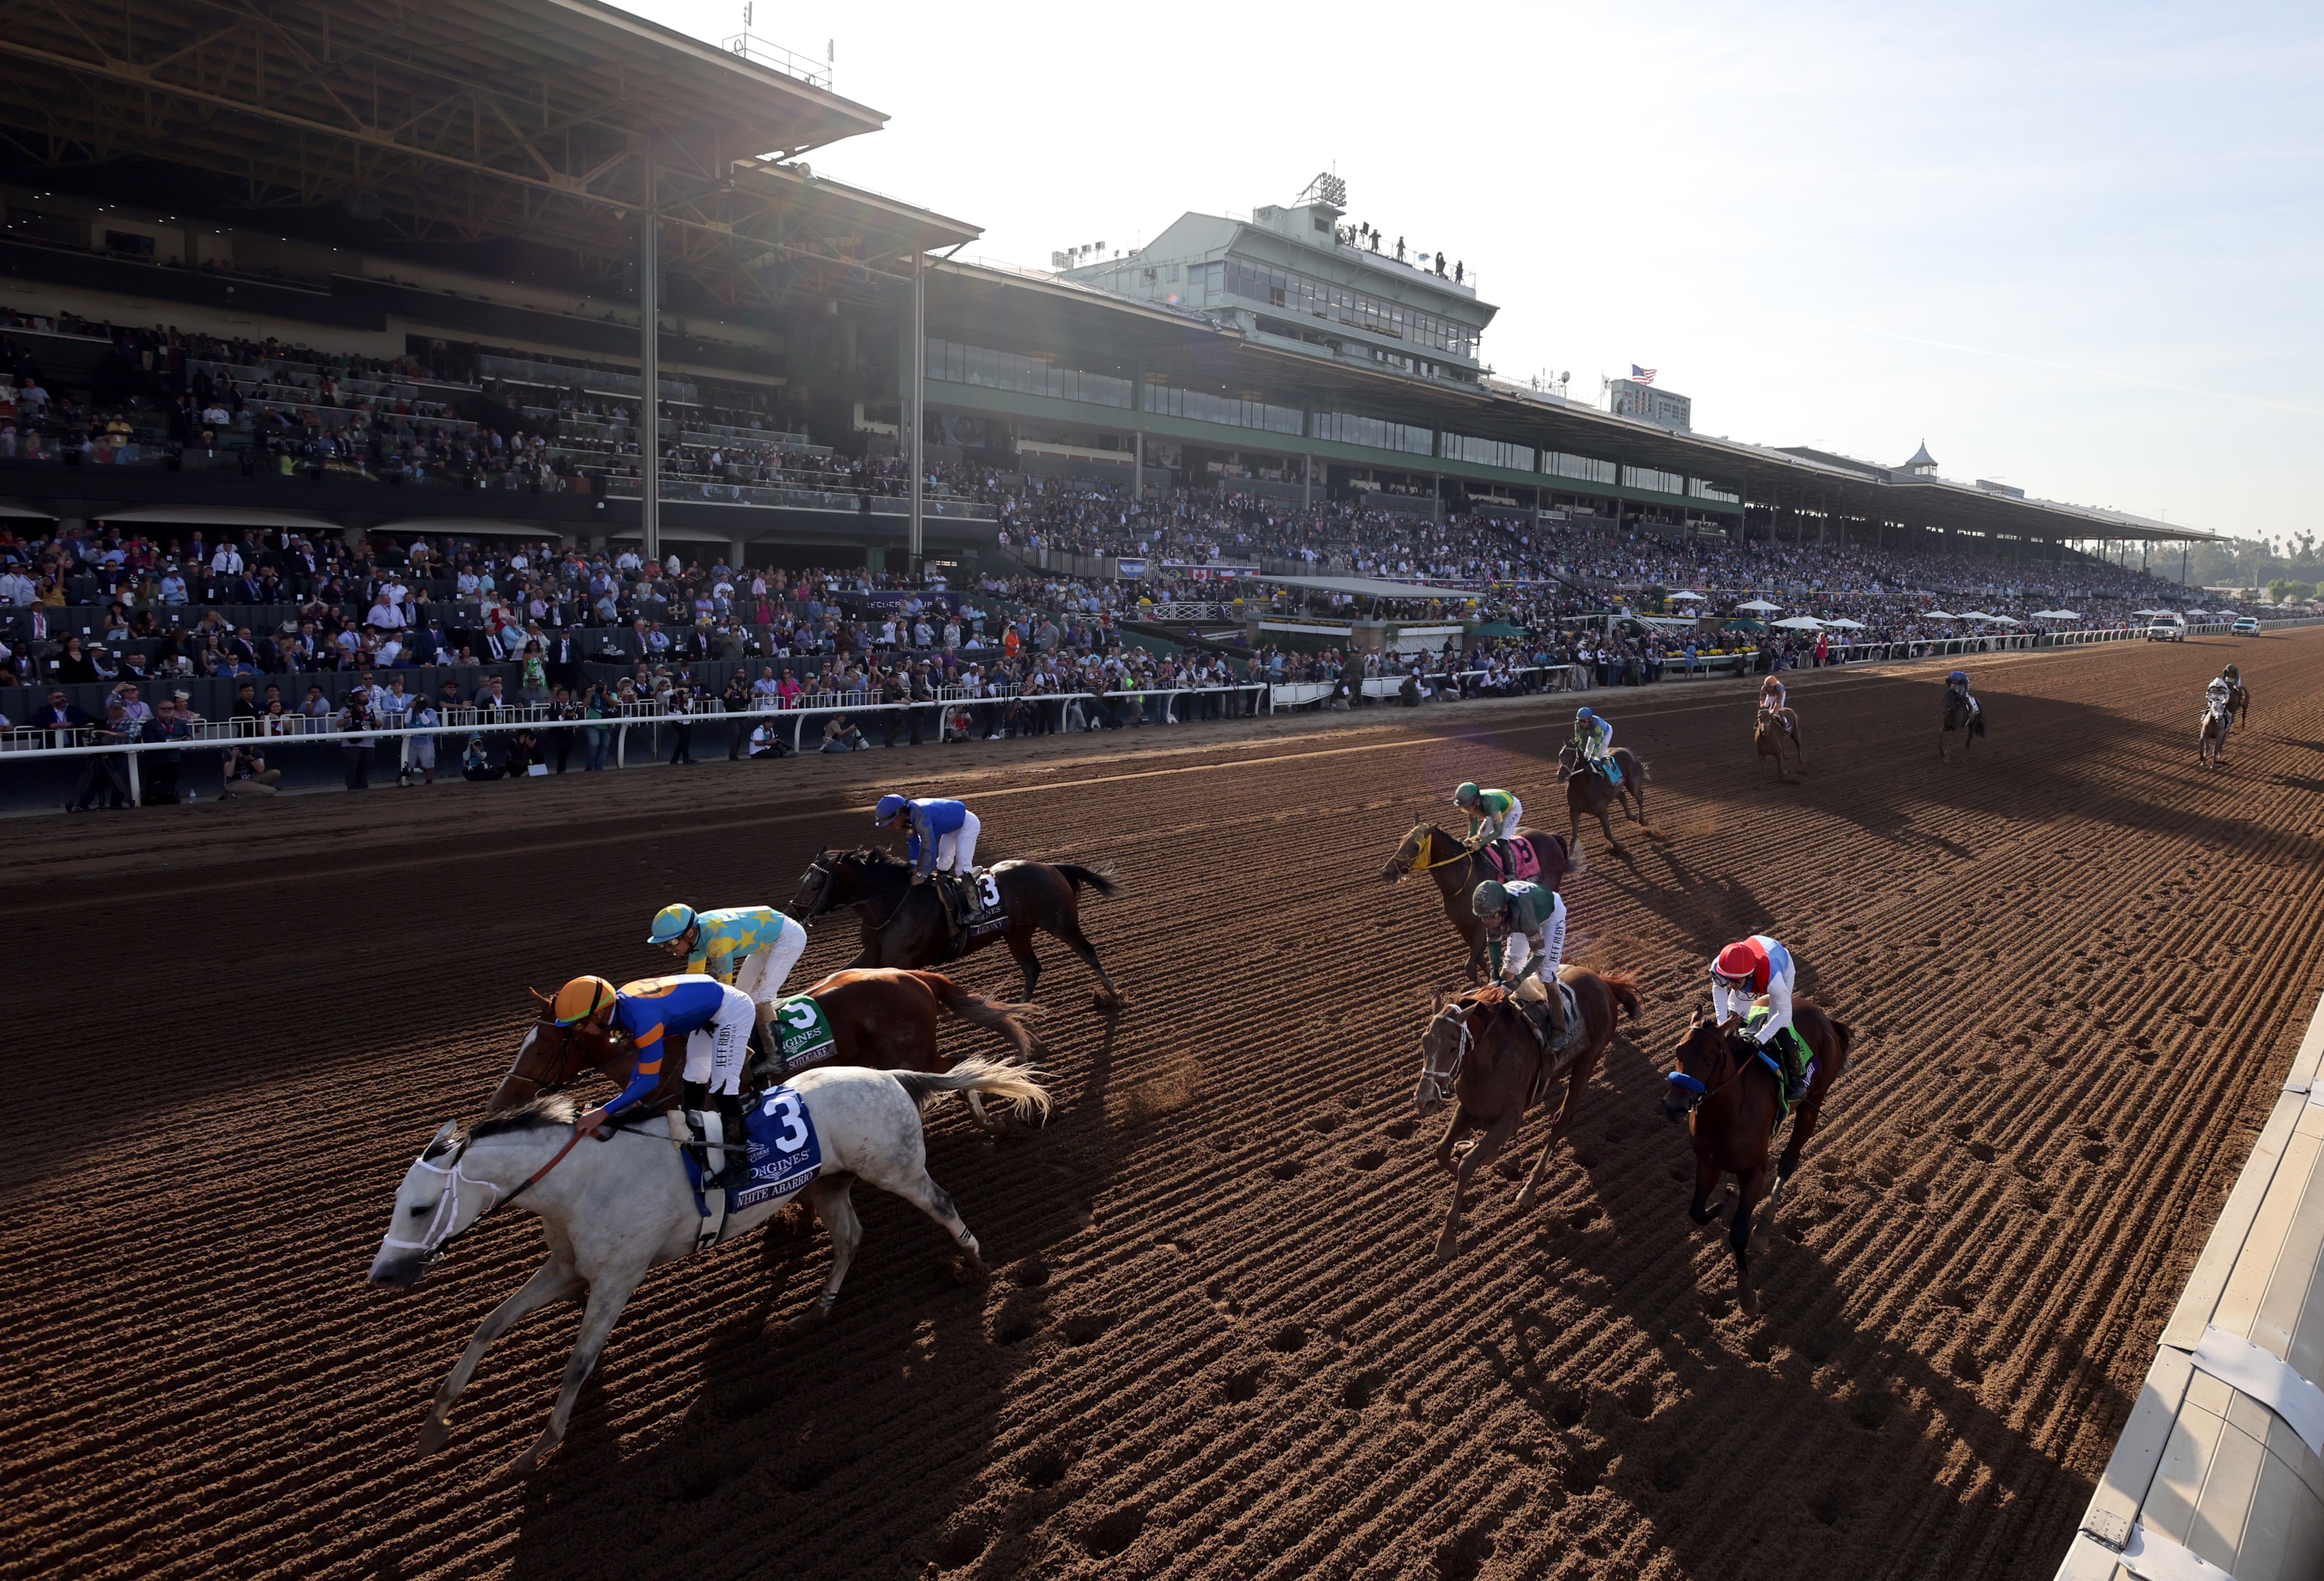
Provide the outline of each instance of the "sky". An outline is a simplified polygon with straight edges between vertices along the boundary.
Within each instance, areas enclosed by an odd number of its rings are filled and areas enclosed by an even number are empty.
[[[816,170],[984,227],[967,254],[1046,269],[1052,250],[1103,240],[1109,251],[1140,245],[1185,209],[1237,216],[1294,198],[1327,169],[1349,182],[1349,217],[1466,263],[1499,313],[1483,337],[1483,356],[1504,377],[1570,371],[1577,396],[1639,363],[1692,400],[1698,431],[1901,463],[1924,439],[1946,477],[2002,480],[2038,495],[2270,540],[2324,524],[2324,5],[1954,5],[1919,7],[1762,4],[1197,6],[756,3],[751,32],[803,55],[835,54],[835,91],[889,114],[888,128],[807,155]],[[741,31],[741,4],[632,0],[641,14],[714,42]]]

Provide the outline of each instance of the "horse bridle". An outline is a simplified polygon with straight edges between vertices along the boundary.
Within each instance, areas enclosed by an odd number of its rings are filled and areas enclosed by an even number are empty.
[[[496,1197],[466,1225],[438,1236],[439,1228],[457,1221],[461,1185],[503,1192],[495,1182],[467,1177],[461,1166],[472,1139],[464,1137],[446,1164],[430,1162],[425,1153],[414,1162],[417,1169],[448,1177],[420,1240],[414,1241],[385,1236],[382,1244],[424,1253],[423,1267],[431,1267],[458,1237],[523,1195],[558,1165],[586,1134],[576,1128],[567,1141],[542,1167],[513,1188]]]
[[[836,885],[835,873],[826,863],[826,853],[818,855],[810,865],[808,872],[820,874],[823,880],[815,902],[803,916],[796,919],[804,927],[809,925],[821,915],[828,905]]]
[[[1444,837],[1459,854],[1436,862],[1425,862],[1421,859],[1431,842],[1430,837],[1441,834],[1441,830],[1430,827],[1425,829],[1421,839],[1421,849],[1416,852],[1414,861],[1400,869],[1401,875],[1407,876],[1452,865],[1456,863],[1472,859],[1476,854],[1473,850],[1448,836]]]
[[[1737,1082],[1748,1067],[1749,1062],[1737,1058],[1731,1040],[1733,1034],[1721,1031],[1719,1037],[1722,1063],[1732,1063],[1734,1069],[1714,1086],[1709,1086],[1682,1069],[1674,1069],[1665,1075],[1666,1083],[1692,1095],[1685,1109],[1690,1113],[1699,1108],[1704,1101]]]
[[[1469,1024],[1466,1010],[1460,1006],[1447,1005],[1432,1019],[1432,1024],[1451,1018],[1458,1029],[1459,1037],[1446,1068],[1439,1071],[1434,1055],[1424,1053],[1423,1078],[1435,1086],[1440,1096],[1449,1095],[1456,1085],[1467,1053],[1475,1040]]]
[[[523,1080],[535,1087],[535,1098],[546,1097],[562,1091],[580,1079],[585,1071],[595,1071],[600,1068],[594,1061],[561,1081],[551,1084],[531,1076],[512,1070],[506,1079]],[[550,1022],[563,1037],[556,1052],[560,1057],[578,1036],[577,1024],[567,1025]]]

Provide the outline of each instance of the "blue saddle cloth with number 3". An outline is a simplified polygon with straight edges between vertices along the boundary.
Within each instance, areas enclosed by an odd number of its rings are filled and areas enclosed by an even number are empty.
[[[815,1179],[822,1166],[820,1143],[801,1095],[788,1086],[776,1086],[761,1093],[744,1113],[744,1144],[750,1177],[746,1185],[727,1190],[727,1211],[732,1214],[763,1203],[794,1196]],[[699,1195],[702,1187],[699,1167],[690,1149],[681,1151],[692,1188]]]

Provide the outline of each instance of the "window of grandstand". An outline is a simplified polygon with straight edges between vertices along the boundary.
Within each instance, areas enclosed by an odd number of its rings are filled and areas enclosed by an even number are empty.
[[[1317,412],[1315,439],[1424,456],[1434,455],[1434,434],[1431,429],[1342,412]]]
[[[108,229],[105,233],[106,250],[115,254],[151,262],[155,257],[156,245],[155,238],[143,233]]]
[[[1536,451],[1529,446],[1455,434],[1448,431],[1443,434],[1442,454],[1444,458],[1515,470],[1529,472],[1535,470]]]
[[[1556,452],[1548,452],[1544,457],[1543,470],[1552,475],[1610,485],[1617,482],[1619,469],[1615,462]]]
[[[1691,496],[1719,503],[1738,504],[1741,501],[1739,493],[1721,487],[1707,480],[1689,478],[1686,491]]]
[[[932,379],[1127,409],[1132,406],[1132,385],[1129,378],[1056,365],[1042,358],[948,341],[931,337],[927,342],[927,376]]]
[[[1336,321],[1354,328],[1462,356],[1475,356],[1475,330],[1397,303],[1275,271],[1237,258],[1193,266],[1193,275],[1207,271],[1207,287],[1262,304]]]
[[[1147,375],[1146,410],[1151,412],[1296,436],[1304,433],[1305,413],[1299,409],[1269,404],[1255,393],[1224,394],[1173,386],[1159,375]]]
[[[1620,468],[1620,481],[1624,486],[1674,495],[1686,493],[1687,482],[1683,475],[1647,468],[1625,466]]]

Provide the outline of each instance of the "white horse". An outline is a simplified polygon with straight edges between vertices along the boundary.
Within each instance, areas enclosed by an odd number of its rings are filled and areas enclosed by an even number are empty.
[[[555,1096],[461,1130],[456,1121],[445,1123],[398,1187],[392,1220],[368,1276],[374,1286],[401,1290],[416,1283],[452,1239],[497,1207],[514,1202],[542,1219],[549,1255],[536,1275],[486,1318],[438,1393],[420,1434],[423,1453],[439,1448],[449,1436],[444,1419],[493,1340],[528,1312],[587,1289],[586,1310],[549,1427],[511,1469],[527,1473],[561,1439],[580,1391],[632,1290],[652,1265],[684,1257],[696,1249],[700,1218],[676,1143],[659,1122],[584,1142],[572,1129],[576,1103]],[[834,1265],[810,1316],[829,1312],[862,1234],[849,1197],[856,1176],[907,1199],[946,1228],[978,1276],[985,1273],[976,1240],[927,1170],[921,1108],[946,1094],[965,1090],[1011,1101],[1025,1119],[1047,1113],[1049,1096],[1022,1067],[968,1058],[942,1076],[844,1067],[809,1069],[788,1085],[805,1100],[823,1151],[822,1170],[802,1193],[834,1239]],[[728,1216],[726,1238],[761,1225],[789,1198],[781,1197]]]

